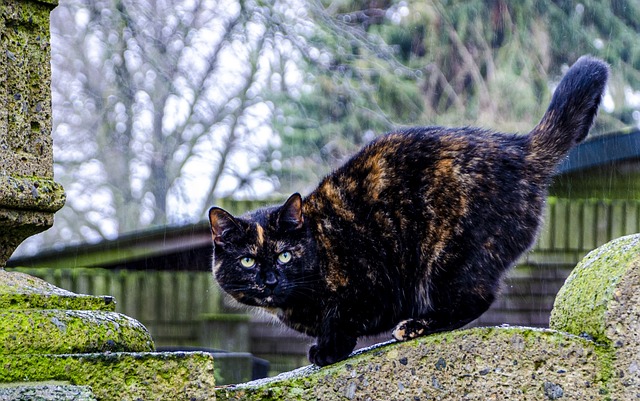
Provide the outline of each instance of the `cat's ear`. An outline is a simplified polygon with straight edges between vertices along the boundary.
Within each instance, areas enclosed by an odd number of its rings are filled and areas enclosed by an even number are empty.
[[[209,218],[213,241],[217,244],[224,243],[229,236],[235,232],[239,232],[240,228],[239,224],[233,216],[224,210],[218,207],[212,207],[209,211]]]
[[[293,230],[302,227],[304,220],[302,209],[303,202],[300,194],[296,193],[290,196],[279,211],[278,220],[278,229]]]

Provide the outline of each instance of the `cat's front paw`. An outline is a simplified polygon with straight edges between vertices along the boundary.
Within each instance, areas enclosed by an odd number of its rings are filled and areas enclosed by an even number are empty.
[[[349,354],[349,351],[344,355],[337,355],[326,348],[322,348],[317,345],[313,345],[309,350],[308,354],[308,358],[310,362],[320,367],[326,366],[347,358]]]
[[[392,332],[394,338],[399,341],[405,341],[425,335],[429,333],[428,328],[429,330],[430,321],[425,319],[408,319],[403,321],[402,321],[396,326]]]

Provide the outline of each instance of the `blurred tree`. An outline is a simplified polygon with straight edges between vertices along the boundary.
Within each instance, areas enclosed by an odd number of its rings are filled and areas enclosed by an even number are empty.
[[[640,3],[622,0],[604,2],[592,0],[580,2],[560,0],[510,2],[503,0],[442,1],[392,0],[326,0],[314,14],[319,47],[330,53],[329,61],[324,64],[309,60],[313,70],[313,90],[304,91],[297,101],[279,102],[286,117],[278,127],[283,142],[277,151],[287,156],[276,174],[281,178],[280,189],[287,192],[311,186],[331,167],[335,167],[350,153],[375,135],[399,125],[477,125],[508,131],[526,132],[536,123],[547,107],[553,88],[567,67],[585,53],[606,59],[612,66],[612,77],[606,103],[607,112],[602,112],[592,133],[597,134],[638,124],[638,94],[632,90],[638,87],[640,64],[640,42],[635,40],[640,32]]]
[[[57,179],[65,186],[68,196],[67,206],[57,215],[55,228],[46,235],[60,242],[94,240],[148,226],[200,220],[215,196],[227,196],[233,193],[272,190],[273,185],[260,169],[262,163],[269,160],[260,149],[278,139],[267,124],[274,107],[263,95],[273,85],[282,87],[294,84],[298,76],[295,65],[297,55],[281,31],[281,24],[289,24],[289,4],[247,1],[165,0],[69,0],[61,2],[52,15],[52,41],[54,132]],[[298,18],[303,24],[291,24],[291,31],[309,29],[303,18]]]
[[[374,136],[404,124],[478,125],[510,131],[527,131],[538,121],[563,70],[583,54],[590,53],[611,62],[613,74],[607,99],[607,113],[600,113],[595,134],[637,123],[637,88],[640,81],[640,5],[633,0],[583,1],[550,0],[514,2],[502,0],[306,0],[217,0],[63,0],[52,16],[54,85],[54,138],[57,180],[65,184],[69,196],[68,207],[58,214],[53,231],[44,234],[57,241],[97,239],[151,225],[199,220],[217,196],[263,196],[274,191],[284,194],[311,189],[325,173]]]

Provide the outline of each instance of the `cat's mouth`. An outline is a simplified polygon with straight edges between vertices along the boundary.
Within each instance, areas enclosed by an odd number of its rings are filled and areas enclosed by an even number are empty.
[[[270,308],[279,307],[283,302],[280,296],[277,295],[274,290],[266,288],[258,293],[255,291],[251,291],[232,293],[233,297],[240,302],[247,305],[261,307],[266,308]]]

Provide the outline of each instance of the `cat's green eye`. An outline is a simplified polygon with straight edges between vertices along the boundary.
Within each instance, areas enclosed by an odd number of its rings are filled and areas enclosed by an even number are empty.
[[[255,264],[255,259],[254,259],[250,257],[243,257],[240,261],[241,265],[246,268],[250,268],[254,266]]]
[[[284,251],[278,255],[278,261],[281,263],[287,263],[291,260],[292,256],[292,254],[288,251]]]

